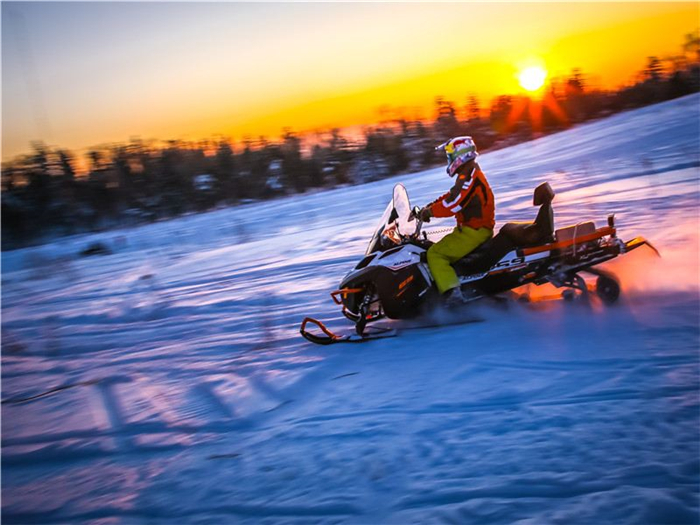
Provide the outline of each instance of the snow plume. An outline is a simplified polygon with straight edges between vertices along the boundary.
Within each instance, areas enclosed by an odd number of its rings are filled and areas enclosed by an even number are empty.
[[[129,283],[125,292],[125,298],[122,304],[122,311],[127,319],[136,320],[142,319],[149,320],[167,316],[168,301],[159,288],[156,276],[153,273],[147,272],[136,277]]]
[[[642,247],[627,255],[609,262],[604,267],[617,275],[622,285],[623,291],[636,296],[645,292],[673,293],[681,291],[700,292],[700,225],[696,220],[679,225],[670,232],[660,232],[657,240],[649,239],[659,251],[659,256],[649,247]]]

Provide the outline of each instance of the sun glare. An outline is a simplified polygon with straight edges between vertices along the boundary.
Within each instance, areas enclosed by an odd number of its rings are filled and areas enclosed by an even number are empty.
[[[536,91],[543,86],[547,75],[546,71],[542,68],[537,66],[529,67],[521,71],[518,77],[521,87],[528,91]]]

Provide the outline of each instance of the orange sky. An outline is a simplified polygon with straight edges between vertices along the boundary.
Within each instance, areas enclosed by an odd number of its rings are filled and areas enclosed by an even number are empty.
[[[463,106],[469,93],[477,95],[485,107],[495,95],[519,92],[516,72],[533,62],[542,64],[553,77],[567,74],[574,66],[582,69],[602,87],[614,87],[630,80],[652,54],[662,57],[679,53],[684,35],[700,26],[698,3],[493,3],[452,4],[398,3],[297,4],[101,3],[2,4],[3,112],[3,160],[28,150],[31,139],[79,151],[87,146],[132,138],[195,139],[221,134],[240,140],[244,135],[277,137],[285,126],[299,131],[368,124],[378,121],[380,105],[407,108],[408,113],[430,116],[434,98],[438,94]]]

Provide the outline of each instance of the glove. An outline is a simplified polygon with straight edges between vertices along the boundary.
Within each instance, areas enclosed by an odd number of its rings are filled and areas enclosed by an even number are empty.
[[[422,222],[430,222],[430,218],[432,217],[432,213],[429,207],[425,207],[421,209],[419,213],[419,217]]]

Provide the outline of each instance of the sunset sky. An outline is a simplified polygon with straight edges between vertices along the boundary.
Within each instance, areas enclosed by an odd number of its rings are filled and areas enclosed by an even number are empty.
[[[28,151],[31,139],[80,152],[89,145],[126,141],[131,137],[166,139],[198,139],[220,134],[239,140],[245,135],[277,137],[285,126],[300,131],[367,124],[378,121],[380,105],[406,108],[407,115],[430,116],[434,97],[439,94],[463,106],[469,93],[477,95],[484,107],[496,95],[520,92],[517,73],[529,65],[540,64],[552,78],[580,66],[600,87],[615,87],[630,80],[645,65],[647,55],[666,56],[679,53],[685,35],[700,26],[698,3],[421,3],[2,3],[2,159]]]

